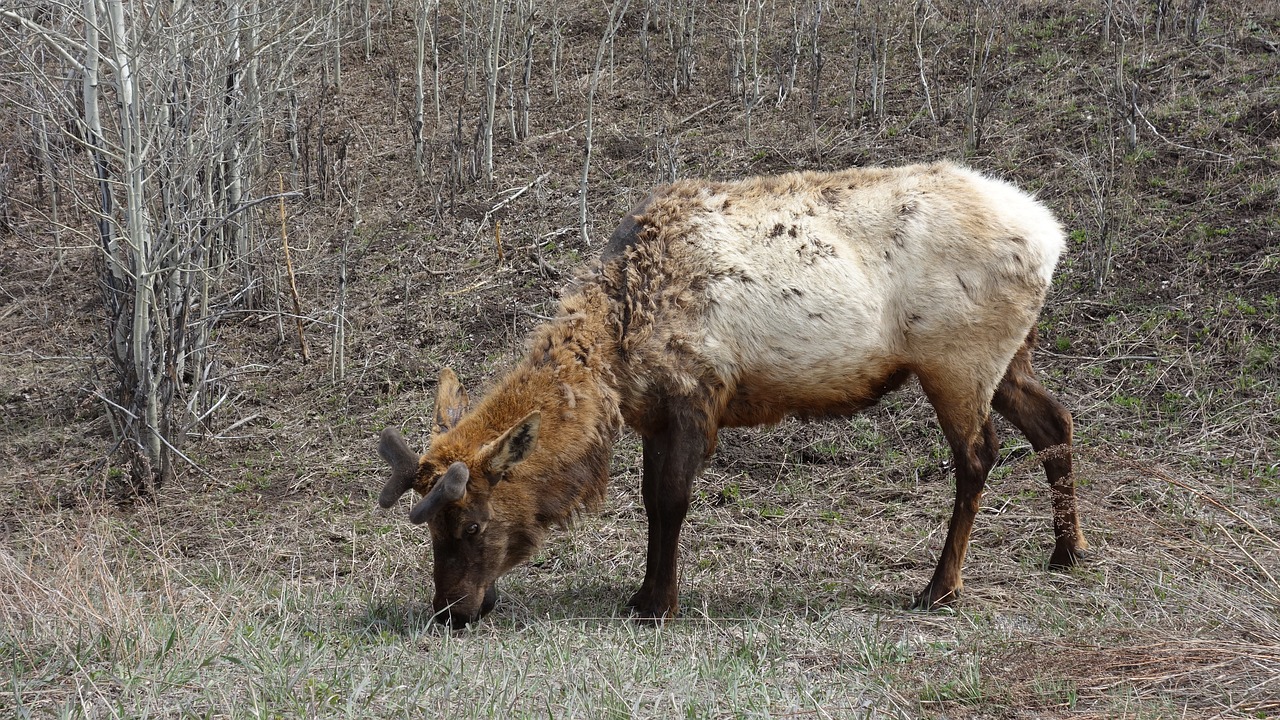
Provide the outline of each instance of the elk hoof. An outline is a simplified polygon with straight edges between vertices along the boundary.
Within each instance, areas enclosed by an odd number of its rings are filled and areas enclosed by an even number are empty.
[[[628,601],[627,606],[636,620],[644,623],[661,624],[668,619],[674,618],[677,613],[676,603],[658,600],[654,598],[652,594],[639,591]]]
[[[927,611],[944,608],[953,604],[960,596],[962,585],[947,589],[937,588],[932,581],[920,594],[916,596],[907,609],[922,611]]]
[[[1066,570],[1081,564],[1089,559],[1090,554],[1087,543],[1081,542],[1072,546],[1064,544],[1056,546],[1049,560],[1048,566],[1049,570]]]

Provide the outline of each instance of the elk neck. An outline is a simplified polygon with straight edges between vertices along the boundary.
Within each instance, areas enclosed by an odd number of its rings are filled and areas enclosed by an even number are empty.
[[[504,431],[535,410],[541,414],[541,426],[535,451],[502,481],[511,483],[512,500],[534,506],[539,525],[563,525],[579,510],[597,510],[605,496],[612,450],[622,423],[614,369],[617,342],[610,304],[598,286],[590,283],[573,289],[562,301],[557,317],[532,331],[526,356],[496,386],[450,435],[473,448]]]

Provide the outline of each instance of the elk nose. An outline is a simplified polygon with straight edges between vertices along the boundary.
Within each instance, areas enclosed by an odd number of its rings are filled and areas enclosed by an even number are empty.
[[[435,621],[448,626],[453,629],[462,629],[467,625],[479,620],[481,613],[477,612],[469,612],[462,607],[459,601],[448,603],[437,603],[437,609],[434,616]]]
[[[487,588],[482,605],[480,609],[479,616],[483,616],[489,614],[496,605],[498,599],[498,595],[496,591],[496,582]]]
[[[434,618],[437,622],[447,625],[453,629],[463,629],[466,625],[478,622],[483,616],[488,614],[496,605],[498,598],[495,586],[491,584],[485,591],[481,604],[473,610],[468,608],[467,596],[454,599],[442,599],[437,596],[437,601],[433,603],[436,610]]]
[[[460,613],[447,610],[436,614],[435,619],[439,622],[449,627],[454,630],[459,630],[463,629],[468,625],[479,621],[480,615],[467,615]]]

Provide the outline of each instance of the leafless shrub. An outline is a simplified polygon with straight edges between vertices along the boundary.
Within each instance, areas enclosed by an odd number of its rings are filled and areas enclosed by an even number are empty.
[[[114,429],[114,451],[122,453],[129,468],[129,492],[150,492],[170,478],[188,432],[209,421],[222,400],[212,379],[217,361],[210,335],[224,307],[249,303],[263,291],[248,224],[252,209],[271,196],[254,198],[251,191],[259,178],[263,145],[256,113],[275,110],[273,97],[258,94],[259,84],[282,88],[297,55],[278,54],[271,48],[306,37],[311,23],[291,21],[289,5],[261,8],[252,18],[235,2],[220,16],[187,4],[161,9],[109,0],[95,0],[78,9],[51,6],[41,22],[4,10],[3,35],[22,50],[20,69],[35,92],[28,97],[37,128],[64,124],[76,128],[75,140],[86,152],[55,171],[90,193],[75,192],[78,210],[94,217],[100,257],[109,382],[96,390]],[[53,79],[66,75],[82,78],[79,102],[58,90]],[[62,226],[56,200],[49,216],[62,232],[79,232],[78,226]],[[164,27],[148,20],[155,11],[166,14]],[[56,160],[46,153],[46,168]]]
[[[740,0],[737,4],[737,15],[734,27],[732,57],[730,65],[729,96],[740,100],[744,119],[746,144],[750,144],[751,140],[753,110],[760,99],[762,79],[759,63],[764,0]]]
[[[969,48],[967,78],[964,95],[965,148],[967,152],[974,153],[981,148],[983,122],[994,106],[994,99],[988,96],[984,87],[986,81],[993,48],[998,44],[998,36],[1001,30],[1002,14],[1008,9],[994,0],[975,0],[968,6],[969,24],[968,30]]]
[[[671,82],[672,94],[678,96],[683,91],[691,87],[697,71],[698,58],[696,44],[699,37],[699,27],[700,13],[706,10],[702,6],[703,0],[672,0],[668,25],[669,41],[675,56],[675,67]]]
[[[918,0],[913,6],[912,20],[913,24],[912,38],[916,54],[918,71],[926,109],[931,120],[935,125],[939,122],[935,111],[926,70],[923,44],[928,22],[932,19],[936,11],[930,0]]]

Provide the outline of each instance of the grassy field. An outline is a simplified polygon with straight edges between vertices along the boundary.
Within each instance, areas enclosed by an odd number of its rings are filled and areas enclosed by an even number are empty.
[[[916,54],[910,5],[825,3],[818,79],[801,52],[794,89],[780,101],[793,20],[787,8],[768,6],[762,41],[762,100],[747,111],[725,82],[735,6],[700,3],[691,83],[657,19],[643,47],[642,10],[675,5],[634,2],[596,96],[588,241],[576,229],[587,87],[607,10],[592,3],[558,3],[564,51],[555,88],[543,53],[534,72],[532,134],[522,141],[498,134],[495,183],[463,182],[450,194],[437,175],[417,177],[396,78],[412,83],[412,13],[402,7],[379,27],[370,59],[353,40],[341,89],[304,77],[303,112],[326,113],[346,152],[330,179],[342,188],[290,204],[288,223],[313,361],[303,363],[289,322],[272,208],[256,226],[270,269],[264,305],[231,313],[217,331],[227,399],[204,434],[189,438],[178,478],[151,498],[125,499],[99,392],[106,387],[97,258],[90,243],[50,244],[29,167],[14,163],[11,218],[0,226],[0,715],[24,718],[252,717],[663,718],[1280,718],[1280,59],[1280,12],[1263,4],[1211,3],[1192,38],[1193,4],[1175,3],[1158,36],[1154,4],[1118,4],[1113,35],[1103,43],[1104,3],[934,3]],[[1007,425],[967,558],[965,596],[952,610],[922,613],[903,609],[931,576],[954,495],[946,444],[914,382],[859,417],[728,432],[700,481],[682,540],[682,618],[657,628],[632,622],[621,607],[643,575],[645,539],[636,437],[623,435],[605,509],[556,534],[534,561],[500,580],[501,604],[475,628],[451,633],[430,622],[431,560],[426,532],[405,522],[407,501],[385,513],[374,506],[386,469],[375,453],[376,432],[393,424],[423,446],[439,368],[453,365],[474,394],[519,355],[525,333],[554,309],[554,293],[648,188],[672,175],[721,177],[943,158],[959,160],[1033,190],[1060,215],[1072,237],[1041,322],[1037,363],[1046,383],[1076,413],[1078,495],[1091,561],[1067,574],[1044,569],[1052,544],[1048,487],[1026,441]],[[882,30],[884,97],[872,97],[864,57],[856,86],[854,49],[869,43],[872,24]],[[446,100],[471,112],[455,36],[442,44]],[[345,259],[344,375],[334,369],[340,262]],[[454,128],[431,128],[437,170],[446,164]],[[976,105],[967,84],[974,58],[985,58]],[[17,129],[22,108],[4,104],[0,116]],[[459,20],[452,4],[441,15],[446,29]]]
[[[831,465],[772,463],[776,478],[752,483],[764,462],[716,466],[705,476],[685,539],[684,618],[657,629],[619,616],[621,601],[639,580],[644,530],[632,470],[621,468],[609,510],[560,535],[534,562],[499,583],[505,600],[479,627],[455,634],[432,624],[422,538],[395,513],[378,514],[348,497],[307,493],[271,498],[257,490],[207,489],[201,498],[163,498],[125,514],[86,506],[11,521],[0,576],[5,588],[5,706],[21,717],[393,717],[430,715],[468,717],[1072,717],[1265,716],[1275,712],[1280,658],[1273,519],[1244,517],[1218,504],[1219,490],[1172,480],[1150,466],[1117,473],[1114,457],[1085,460],[1083,503],[1097,559],[1073,574],[1046,573],[1046,498],[1027,463],[1007,465],[987,497],[968,570],[967,596],[954,612],[911,613],[901,606],[928,576],[948,505],[946,481],[876,481]],[[743,433],[733,444],[788,445],[786,426],[764,437]]]

